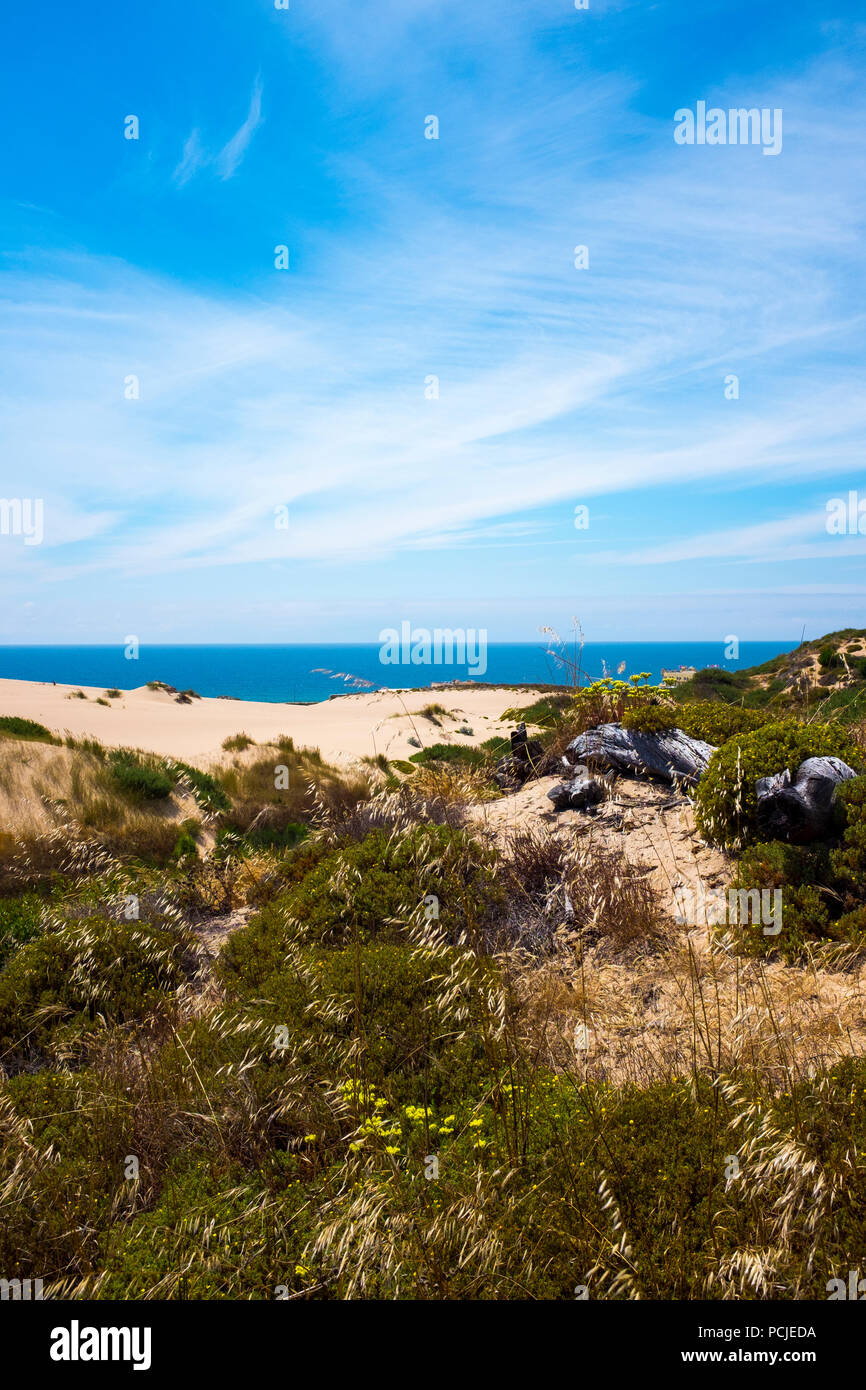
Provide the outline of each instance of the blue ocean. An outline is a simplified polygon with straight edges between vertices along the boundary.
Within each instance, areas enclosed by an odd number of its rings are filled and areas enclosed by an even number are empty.
[[[141,645],[137,659],[126,659],[123,646],[0,646],[0,677],[128,690],[156,679],[209,697],[224,696],[255,701],[316,703],[337,695],[369,689],[428,686],[439,682],[480,678],[468,665],[382,665],[379,645],[318,644],[310,645]],[[580,658],[584,680],[610,675],[648,671],[656,682],[663,668],[720,666],[731,671],[758,664],[795,647],[797,642],[752,641],[740,643],[738,660],[726,660],[724,642],[586,642]],[[553,683],[568,685],[568,676],[541,641],[531,643],[490,643],[486,649],[486,670],[481,678],[488,684]]]

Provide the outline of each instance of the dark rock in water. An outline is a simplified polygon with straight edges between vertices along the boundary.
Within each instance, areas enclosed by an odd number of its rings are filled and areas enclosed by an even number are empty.
[[[594,778],[584,773],[574,777],[571,781],[558,784],[547,793],[557,811],[568,809],[586,810],[595,805],[604,798],[603,786]]]
[[[525,723],[521,723],[510,735],[511,743],[511,753],[498,761],[494,779],[500,787],[506,790],[515,790],[532,776],[538,776],[547,764],[547,757],[540,742],[527,736]]]
[[[793,779],[789,769],[756,781],[757,819],[760,833],[766,837],[802,844],[823,837],[830,828],[835,791],[840,782],[856,777],[857,773],[841,759],[831,756],[808,758],[799,767]]]
[[[676,785],[694,785],[700,780],[715,749],[713,745],[690,737],[677,727],[654,734],[625,729],[620,723],[609,723],[587,731],[576,738],[567,748],[574,761],[611,767],[621,772],[660,778]]]

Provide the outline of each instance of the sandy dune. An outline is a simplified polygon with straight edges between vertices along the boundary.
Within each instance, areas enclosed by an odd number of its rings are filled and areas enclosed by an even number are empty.
[[[347,765],[363,756],[384,753],[390,758],[406,758],[417,749],[408,742],[414,735],[425,746],[438,742],[477,744],[514,726],[500,719],[505,708],[528,704],[536,697],[532,692],[493,687],[482,690],[430,690],[352,694],[313,705],[283,704],[209,698],[194,699],[190,704],[178,704],[175,696],[143,687],[125,692],[107,706],[94,703],[106,693],[99,688],[0,679],[0,715],[15,715],[35,720],[61,735],[94,737],[107,746],[128,746],[203,763],[221,757],[221,746],[225,738],[243,731],[257,742],[265,742],[282,734],[291,736],[297,746],[318,747],[326,760]],[[418,713],[430,703],[442,705],[452,717],[441,716],[439,726]],[[472,729],[471,735],[458,732],[463,725]],[[87,699],[74,697],[82,689]]]

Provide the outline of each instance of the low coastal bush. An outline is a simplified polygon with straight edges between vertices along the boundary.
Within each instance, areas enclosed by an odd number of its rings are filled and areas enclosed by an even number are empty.
[[[842,827],[836,843],[794,847],[777,841],[756,843],[744,852],[737,867],[736,886],[744,890],[781,890],[782,930],[778,936],[766,936],[758,926],[741,929],[737,937],[744,954],[761,955],[776,953],[791,963],[804,959],[807,947],[829,942],[845,943],[860,950],[866,945],[866,778],[857,778],[841,784],[836,793]]]
[[[547,694],[528,705],[517,707],[508,707],[500,717],[502,723],[516,723],[525,722],[527,726],[531,725],[545,729],[554,729],[568,716],[573,704],[573,696],[571,692]]]
[[[214,813],[230,811],[231,801],[217,777],[183,762],[172,760],[168,765],[168,770],[176,779],[182,777],[189,783],[198,806],[204,811]]]
[[[0,898],[0,970],[4,966],[18,948],[34,938],[40,933],[45,899],[39,895],[32,892],[17,896]]]
[[[844,729],[837,725],[805,724],[789,719],[768,724],[750,733],[733,736],[714,753],[696,792],[696,823],[701,834],[710,841],[732,848],[740,848],[755,839],[757,806],[756,780],[789,768],[792,773],[808,757],[830,755],[840,757],[856,767],[863,757]]]
[[[15,739],[40,742],[56,745],[62,744],[63,740],[56,736],[47,728],[36,721],[16,716],[0,716],[0,735]]]
[[[576,730],[580,732],[609,722],[621,722],[632,702],[650,703],[665,698],[666,692],[660,687],[650,687],[648,683],[650,676],[649,671],[631,675],[628,682],[608,677],[596,681],[573,692],[570,723],[574,723]]]
[[[717,702],[702,701],[688,703],[679,709],[676,720],[676,725],[691,737],[702,740],[718,747],[736,735],[754,732],[775,721],[776,717],[770,712]]]
[[[416,753],[410,755],[409,761],[416,764],[427,765],[434,763],[456,763],[468,766],[481,766],[486,760],[485,752],[474,746],[445,744],[438,743],[429,746]]]
[[[242,732],[235,735],[227,737],[222,744],[223,751],[232,751],[241,752],[254,745],[255,741],[245,733]]]
[[[481,930],[490,922],[501,904],[501,895],[493,876],[494,855],[463,831],[443,825],[427,825],[394,835],[376,829],[362,839],[331,850],[311,845],[305,875],[268,910],[267,920],[234,935],[231,952],[244,948],[259,935],[288,943],[299,926],[305,940],[332,943],[378,939],[404,939],[409,920],[417,920],[427,898],[432,896],[435,923],[452,936],[464,930]]]
[[[657,701],[646,700],[631,702],[624,710],[621,721],[624,727],[633,731],[648,734],[660,733],[671,729],[677,721],[675,708],[668,701]]]
[[[118,789],[132,797],[144,800],[161,800],[170,796],[174,788],[174,780],[161,759],[145,759],[130,750],[118,750],[108,754],[107,770],[111,779]]]
[[[737,734],[751,733],[778,719],[772,713],[709,700],[693,701],[678,706],[670,699],[638,698],[629,702],[621,716],[624,727],[644,733],[656,733],[675,727],[680,729],[689,736],[719,747]]]
[[[182,977],[179,939],[164,931],[158,931],[139,923],[118,923],[95,916],[71,923],[60,930],[46,933],[17,950],[0,975],[0,1049],[9,1065],[10,1058],[26,1059],[41,1051],[61,1024],[65,1034],[144,1017],[158,999],[180,983]]]

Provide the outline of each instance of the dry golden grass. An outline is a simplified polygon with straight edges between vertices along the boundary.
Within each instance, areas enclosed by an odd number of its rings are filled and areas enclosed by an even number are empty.
[[[111,786],[102,757],[87,749],[5,739],[0,742],[0,860],[28,858],[34,863],[51,860],[52,838],[59,830],[70,839],[97,840],[110,850],[163,859],[169,855],[178,838],[178,827],[183,820],[202,818],[194,797],[178,791],[161,803],[137,803]],[[201,843],[208,844],[210,839],[206,831]]]
[[[848,1056],[866,1054],[866,968],[861,960],[837,960],[829,969],[818,954],[807,967],[741,957],[702,929],[687,932],[670,920],[659,948],[613,959],[605,939],[585,949],[578,935],[564,928],[558,936],[556,953],[543,962],[528,963],[513,975],[522,1007],[524,1040],[556,1069],[568,1069],[578,1062],[585,1075],[640,1085],[702,1071],[729,1072],[752,1070],[766,1077],[770,1086],[787,1086]],[[574,1031],[578,1023],[587,1029],[590,1045],[584,1052],[575,1052]]]

